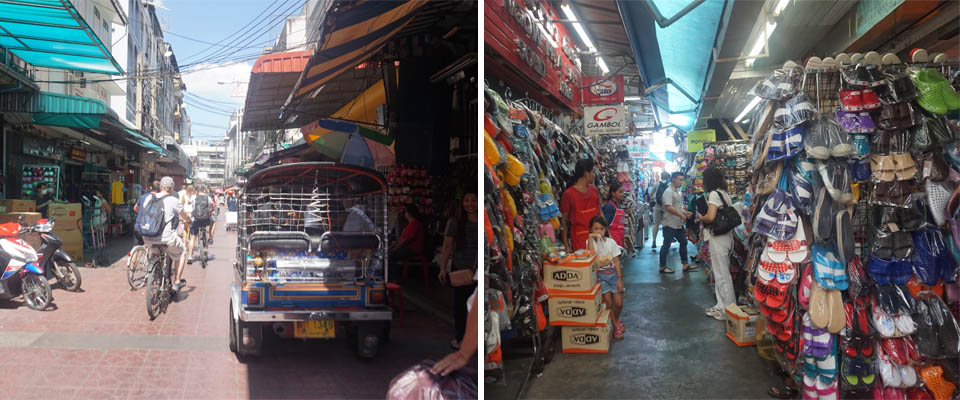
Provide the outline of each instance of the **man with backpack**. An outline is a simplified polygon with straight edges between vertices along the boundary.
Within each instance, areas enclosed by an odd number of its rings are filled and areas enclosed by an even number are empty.
[[[200,185],[196,195],[191,199],[193,206],[191,218],[192,222],[190,226],[190,236],[188,250],[187,263],[190,264],[193,262],[193,251],[196,246],[198,236],[201,229],[207,229],[211,226],[212,218],[213,201],[209,194],[205,185]]]
[[[160,180],[160,193],[151,194],[145,198],[139,209],[136,221],[135,229],[143,238],[148,249],[157,244],[163,244],[167,246],[165,250],[166,254],[173,260],[176,271],[174,290],[178,291],[184,287],[186,282],[182,277],[185,259],[185,247],[182,240],[177,233],[177,227],[180,221],[189,222],[191,218],[183,209],[177,196],[173,195],[174,181],[171,177],[167,176]]]
[[[671,182],[671,174],[665,171],[661,173],[661,179],[659,183],[653,187],[654,189],[651,200],[651,205],[653,208],[653,224],[651,249],[652,253],[656,253],[656,241],[659,229],[663,219],[664,213],[662,205],[663,202],[662,197]]]

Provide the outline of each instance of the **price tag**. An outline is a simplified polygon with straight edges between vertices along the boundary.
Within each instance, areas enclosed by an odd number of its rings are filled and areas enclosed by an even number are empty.
[[[892,222],[891,222],[887,224],[887,225],[891,232],[899,232],[899,228],[897,224]]]
[[[932,169],[932,160],[925,160],[923,166],[922,173],[921,177],[929,177]]]

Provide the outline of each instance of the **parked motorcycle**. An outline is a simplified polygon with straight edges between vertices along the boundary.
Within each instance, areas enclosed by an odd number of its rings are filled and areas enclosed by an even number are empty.
[[[11,299],[22,295],[28,307],[35,310],[42,311],[49,307],[53,300],[52,291],[42,266],[37,263],[39,259],[37,253],[32,246],[20,237],[31,232],[45,232],[49,233],[53,226],[46,221],[33,227],[25,227],[21,225],[22,217],[20,222],[12,222],[0,224],[0,267],[4,268],[0,279],[0,299]]]
[[[39,260],[38,264],[45,273],[46,278],[56,278],[61,287],[66,290],[76,292],[80,290],[81,282],[81,277],[79,269],[76,265],[71,256],[61,249],[64,242],[55,235],[51,233],[54,225],[54,218],[50,217],[47,221],[40,220],[34,230],[40,234],[42,245],[37,251]]]

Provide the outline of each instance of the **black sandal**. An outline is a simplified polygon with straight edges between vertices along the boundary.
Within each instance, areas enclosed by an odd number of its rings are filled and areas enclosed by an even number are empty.
[[[797,389],[794,388],[783,383],[781,383],[770,388],[767,392],[769,396],[780,399],[792,399],[797,397],[798,393]]]
[[[659,272],[662,273],[670,274],[675,273],[675,271],[671,269],[664,267],[659,269]]]

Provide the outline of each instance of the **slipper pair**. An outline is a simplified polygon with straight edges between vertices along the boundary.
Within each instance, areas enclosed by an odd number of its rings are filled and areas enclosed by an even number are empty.
[[[899,338],[885,338],[881,340],[881,345],[884,353],[893,364],[904,366],[922,363],[922,358],[917,349],[911,336],[907,336]]]
[[[803,400],[834,400],[838,398],[838,384],[837,379],[827,383],[815,377],[804,376]]]
[[[881,307],[875,303],[872,310],[872,316],[871,320],[876,331],[883,338],[902,337],[916,332],[917,326],[911,315],[907,314],[892,316]]]
[[[820,244],[813,244],[813,255],[814,275],[819,285],[826,289],[846,290],[849,286],[849,281],[844,263],[839,260],[835,252],[828,246]]]
[[[829,355],[834,344],[834,336],[825,329],[814,327],[811,322],[808,313],[803,316],[803,353],[813,357],[825,357]]]
[[[870,277],[877,283],[883,285],[891,283],[904,284],[908,282],[913,273],[910,261],[906,260],[894,260],[884,259],[874,256],[872,256],[868,264],[868,269]]]
[[[842,378],[846,386],[853,390],[860,389],[871,388],[876,382],[876,371],[873,365],[871,357],[851,357],[844,354],[841,370]]]
[[[937,114],[946,114],[948,110],[953,110],[960,109],[960,97],[947,80],[935,70],[931,69],[923,69],[912,74],[912,79],[919,93],[919,95],[916,100],[921,107],[930,112]]]
[[[803,136],[804,130],[800,125],[783,131],[773,133],[771,143],[767,155],[767,161],[774,161],[793,157],[799,154],[803,149]]]
[[[841,127],[834,117],[826,114],[821,114],[820,117],[815,119],[805,138],[804,147],[808,156],[817,159],[825,160],[831,157],[847,157],[852,151],[852,145],[850,141],[849,136]]]
[[[842,298],[841,291],[833,289],[829,290],[814,282],[810,298],[809,307],[809,312],[812,324],[819,328],[825,328],[831,333],[839,333],[846,325],[846,314]]]
[[[814,357],[809,355],[804,357],[804,375],[808,377],[817,377],[822,381],[826,383],[836,381],[838,369],[838,363],[837,359],[836,346],[833,346],[825,357]]]
[[[876,129],[875,124],[869,112],[865,111],[853,112],[837,109],[837,120],[842,129],[849,134],[873,133]]]
[[[878,346],[877,351],[878,351],[879,369],[884,386],[902,388],[916,386],[919,381],[916,371],[912,366],[906,365],[898,365],[893,363],[889,355],[885,350],[885,346]]]
[[[871,89],[855,90],[857,89],[841,89],[838,96],[840,101],[840,110],[848,112],[858,112],[866,110],[874,110],[881,107],[882,103],[876,93]]]
[[[774,112],[774,128],[781,130],[786,130],[797,127],[802,124],[814,118],[816,114],[816,108],[805,94],[800,93],[783,102],[781,106]]]

